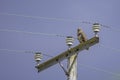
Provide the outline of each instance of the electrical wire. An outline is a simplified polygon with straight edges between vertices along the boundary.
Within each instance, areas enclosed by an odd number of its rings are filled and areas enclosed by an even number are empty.
[[[36,53],[37,51],[29,51],[25,50],[27,51],[23,50],[16,50],[4,49],[0,49],[0,51],[6,51],[11,52],[15,52],[20,53],[18,52],[23,53]],[[120,52],[120,49],[118,49],[111,47],[106,46],[100,43],[99,45],[104,48],[106,48],[110,50],[117,51],[115,52]],[[54,57],[52,56],[47,54],[43,54],[43,55],[51,57]],[[40,51],[38,51],[38,52],[39,52]]]
[[[116,73],[102,69],[96,67],[88,66],[90,65],[81,64],[80,65],[94,70],[99,71],[110,74],[114,76],[120,77],[120,72],[119,74],[117,73]],[[99,45],[104,48],[118,52],[120,52],[120,49],[118,49],[111,47],[106,46],[100,43]]]
[[[21,17],[35,19],[42,19],[56,21],[60,21],[73,22],[77,22],[85,24],[89,24],[93,25],[94,23],[93,22],[85,21],[76,20],[70,19],[56,18],[50,18],[46,17],[34,16],[30,16],[19,14],[6,13],[0,12],[0,15],[4,15],[13,16]],[[102,27],[108,28],[114,31],[120,32],[120,30],[111,28],[112,27],[102,24],[99,25]]]
[[[113,28],[110,26],[105,25],[101,24],[99,25],[102,26],[111,30],[115,32],[120,32],[120,30],[118,29]]]
[[[120,74],[109,71],[99,68],[90,66],[89,65],[81,64],[80,65],[80,66],[84,66],[84,67],[98,71],[99,71],[110,74],[116,76],[120,77]],[[16,50],[4,49],[0,49],[0,51],[6,51],[11,52],[24,53],[36,53],[36,51],[28,51],[20,50]],[[54,57],[53,56],[46,54],[42,54],[50,58]],[[109,48],[107,49],[112,49],[110,48]],[[102,44],[102,46],[103,46],[103,45]]]
[[[111,47],[106,46],[101,43],[99,45],[104,48],[111,50],[118,52],[120,52],[120,49],[118,49]]]
[[[119,74],[117,73],[116,73],[109,71],[99,68],[87,65],[83,64],[81,64],[79,65],[87,68],[92,69],[93,69],[93,70],[102,72],[110,74],[114,76],[116,76],[120,77],[120,72]]]
[[[22,33],[27,34],[38,35],[51,36],[64,37],[68,37],[66,36],[55,34],[50,34],[46,33],[34,32],[23,31],[15,30],[4,29],[0,29],[0,31],[9,32],[11,32]]]
[[[61,21],[72,22],[76,22],[88,24],[93,24],[93,23],[85,21],[76,20],[70,19],[57,18],[50,18],[46,17],[34,16],[30,16],[19,14],[11,14],[13,13],[9,14],[11,13],[6,13],[0,12],[0,15],[4,15],[13,16],[23,17],[26,18],[39,19],[51,20],[56,21]]]
[[[90,69],[92,69],[98,71],[99,71],[110,74],[114,76],[116,76],[120,77],[120,74],[109,71],[99,68],[90,66],[89,65],[81,64],[79,65]],[[0,49],[0,51],[6,51],[11,52],[24,53],[36,53],[36,51],[28,51],[20,50],[16,50],[4,49]],[[50,58],[54,57],[53,56],[46,54],[42,54]],[[105,46],[101,44],[102,48],[104,46],[105,48]],[[111,49],[109,46],[109,48],[107,47],[109,49]],[[113,49],[115,48],[112,48],[112,50]]]
[[[13,32],[26,34],[37,35],[52,36],[61,37],[66,37],[64,38],[68,37],[64,35],[52,34],[45,33],[35,32],[23,31],[15,30],[3,29],[2,29],[0,29],[1,32]],[[76,39],[78,38],[74,37],[72,38]]]
[[[12,30],[4,29],[0,29],[0,31],[10,32],[23,33],[27,34],[38,35],[51,36],[61,37],[65,37],[66,39],[67,36],[55,34],[42,33],[31,32],[25,31]],[[99,45],[102,47],[112,50],[119,52],[120,52],[120,49],[116,49],[116,48],[106,46],[100,43]],[[74,37],[72,37],[75,39],[78,39]]]
[[[22,33],[27,34],[38,35],[51,36],[61,37],[65,37],[66,39],[67,36],[55,34],[42,33],[32,32],[24,31],[12,30],[4,29],[0,29],[0,31],[11,32]],[[119,52],[120,52],[120,49],[118,49],[111,47],[106,46],[100,43],[99,45],[102,47],[112,50]],[[74,37],[72,37],[75,39],[78,39]]]
[[[20,50],[16,50],[4,49],[0,49],[0,51],[5,51],[9,52],[22,53],[35,53],[40,51],[30,51]],[[42,53],[43,55],[49,57],[49,58],[53,57],[53,56],[46,54]]]
[[[114,76],[116,76],[120,77],[120,74],[111,72],[100,68],[94,67],[87,65],[84,64],[80,64],[80,66],[81,66],[91,69],[102,72],[110,74]],[[0,51],[6,51],[11,52],[24,53],[36,53],[36,51],[28,51],[20,50],[16,50],[4,49],[0,49]],[[50,58],[54,57],[53,56],[46,54],[42,54]]]
[[[62,21],[73,22],[77,22],[85,24],[95,24],[93,22],[85,21],[76,20],[70,19],[56,18],[50,18],[46,17],[34,16],[30,16],[18,14],[16,14],[4,13],[0,12],[0,15],[4,15],[15,16],[27,18],[38,19],[52,20],[55,21]],[[111,27],[106,25],[100,24],[102,26],[106,28],[111,28]]]

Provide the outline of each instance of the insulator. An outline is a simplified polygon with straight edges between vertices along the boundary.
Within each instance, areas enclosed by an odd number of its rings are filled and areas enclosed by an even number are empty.
[[[93,31],[95,32],[99,32],[100,31],[100,27],[99,23],[94,23],[93,26]]]
[[[35,54],[35,60],[37,63],[41,61],[43,56],[42,57],[42,53],[38,52],[36,53]]]
[[[67,36],[66,41],[66,43],[69,47],[73,45],[74,39],[72,36]]]

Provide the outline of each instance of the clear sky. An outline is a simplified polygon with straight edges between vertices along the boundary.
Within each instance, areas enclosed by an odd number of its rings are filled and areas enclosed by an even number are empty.
[[[88,39],[93,38],[94,34],[92,30],[92,25],[90,24],[81,23],[82,21],[93,22],[91,23],[98,22],[101,24],[109,26],[108,28],[104,27],[101,27],[101,30],[99,34],[100,38],[100,43],[90,48],[89,51],[84,51],[80,52],[78,59],[78,80],[120,80],[120,76],[117,75],[118,74],[120,75],[120,45],[119,47],[120,43],[119,44],[120,38],[119,36],[120,32],[120,26],[119,28],[120,20],[120,0],[0,0],[0,80],[66,80],[66,77],[63,71],[58,64],[51,67],[40,73],[37,73],[37,70],[35,68],[34,53],[26,52],[27,51],[39,51],[43,53],[44,54],[55,56],[68,49],[65,42],[65,37],[48,36],[37,34],[33,34],[21,32],[17,32],[20,31],[31,32],[35,33],[39,33],[56,34],[68,36],[71,35],[75,37],[76,37],[76,32],[78,27],[81,27],[87,35]],[[51,58],[49,57],[44,55],[43,60],[43,62]],[[79,44],[79,43],[76,39],[73,46],[75,46]],[[10,30],[18,30],[16,31],[2,31],[3,29]],[[62,62],[66,68],[66,60]]]

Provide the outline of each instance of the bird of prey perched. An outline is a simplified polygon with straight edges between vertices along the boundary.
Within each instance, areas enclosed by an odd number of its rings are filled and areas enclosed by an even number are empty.
[[[87,38],[85,34],[82,30],[83,29],[78,28],[77,33],[77,38],[81,44],[82,43],[83,43],[87,41]],[[85,48],[88,50],[90,48]]]

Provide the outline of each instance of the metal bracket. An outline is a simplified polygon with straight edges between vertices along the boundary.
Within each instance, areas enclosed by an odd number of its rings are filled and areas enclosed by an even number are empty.
[[[60,62],[58,62],[60,66],[63,70],[68,77],[69,75],[69,73],[68,72]]]

